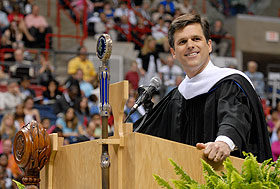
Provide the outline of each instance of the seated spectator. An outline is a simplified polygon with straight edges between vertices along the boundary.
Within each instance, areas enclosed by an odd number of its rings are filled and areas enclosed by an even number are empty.
[[[52,64],[51,64],[49,60],[47,60],[47,56],[43,53],[42,52],[39,56],[40,67],[39,72],[39,84],[47,87],[50,81],[53,80],[54,80],[54,68]]]
[[[68,74],[72,75],[76,73],[78,69],[82,69],[84,76],[83,74],[83,79],[88,82],[90,82],[94,80],[97,74],[95,70],[94,65],[87,57],[87,50],[85,46],[82,46],[77,49],[78,53],[78,55],[69,61],[68,66]]]
[[[16,80],[9,80],[8,83],[7,87],[8,91],[1,94],[0,97],[0,114],[10,113],[11,112],[15,112],[15,109],[18,104],[22,103],[25,98],[25,95],[20,92],[18,84]]]
[[[74,108],[69,107],[66,111],[65,116],[63,117],[59,117],[56,121],[56,126],[62,129],[63,135],[64,137],[68,137],[70,139],[70,143],[74,143],[77,142],[77,138],[80,134],[84,134],[84,131],[78,120],[78,117],[76,116]]]
[[[7,35],[6,32],[1,36],[1,44],[0,49],[12,49],[12,42],[10,41],[9,40]],[[13,52],[3,52],[4,60],[5,61],[14,61]],[[4,67],[4,72],[8,73],[9,67],[10,66],[6,65]]]
[[[114,29],[115,24],[113,19],[111,18],[106,17],[105,13],[104,12],[100,12],[99,15],[99,17],[91,21],[89,22],[94,23],[94,34],[95,39],[98,39],[99,36],[104,33],[108,33],[111,36],[112,40],[116,40],[117,38],[117,34],[115,30]],[[91,18],[89,19],[91,20]]]
[[[167,41],[168,28],[165,24],[165,22],[163,18],[164,17],[160,17],[158,20],[157,24],[151,28],[152,33],[151,31],[153,37],[155,38],[157,45],[158,46],[159,46],[161,47],[156,49],[163,49],[163,44],[166,39]],[[163,50],[159,50],[157,51],[161,51]]]
[[[12,188],[12,179],[13,179],[11,170],[8,167],[8,156],[6,154],[2,153],[0,155],[0,169],[4,169],[2,170],[0,170],[0,175],[1,175],[3,176],[0,176],[0,180],[1,180],[3,179],[4,182],[2,182],[0,181],[1,187],[3,189],[5,188],[6,189]]]
[[[172,15],[174,15],[175,11],[175,6],[173,2],[174,1],[168,0],[164,0],[159,3],[162,4],[164,6],[165,12],[170,13]]]
[[[223,23],[222,20],[216,20],[214,24],[214,25],[210,31],[211,31],[211,35],[215,35],[214,36],[210,38],[212,38],[212,48],[213,48],[212,52],[214,53],[218,53],[219,56],[226,56],[227,51],[229,46],[229,41],[225,39],[221,38],[224,37],[228,37],[231,35],[226,31],[225,31],[223,27]]]
[[[21,12],[20,7],[18,4],[14,4],[13,7],[13,11],[8,15],[8,19],[10,23],[14,21],[16,21],[18,25],[24,18],[24,16]]]
[[[18,130],[16,128],[14,122],[14,117],[12,113],[7,113],[7,115],[6,113],[2,119],[1,124],[0,130],[1,138],[2,139],[8,139],[6,138],[14,139],[15,136]]]
[[[2,84],[6,85],[7,83],[8,78],[9,80],[9,75],[6,73],[4,71],[4,66],[2,67],[1,65],[0,68],[0,84],[4,85]]]
[[[128,115],[129,115],[129,111],[130,113],[132,107],[134,106],[135,102],[135,97],[129,97],[129,99],[128,99],[125,107],[125,111],[124,112]],[[142,116],[141,113],[136,110],[133,114],[131,114],[128,120],[127,121],[127,122],[134,123]]]
[[[58,117],[62,114],[66,113],[67,109],[71,107],[73,107],[73,109],[76,105],[74,104],[78,103],[78,99],[80,98],[79,93],[79,87],[76,85],[70,85],[64,92],[61,96],[58,96],[54,105],[54,112]]]
[[[102,10],[100,10],[100,14],[102,11],[105,15],[107,19],[114,19],[114,13],[115,11],[112,7],[110,2],[104,2],[104,5]]]
[[[159,4],[158,7],[157,11],[153,12],[152,15],[152,22],[156,24],[160,17],[161,17],[165,20],[172,20],[173,18],[170,14],[165,12],[165,9],[163,4]]]
[[[85,129],[90,119],[90,113],[88,105],[88,99],[86,97],[82,97],[80,100],[79,104],[78,102],[76,109],[75,107],[75,112],[78,118],[79,123],[83,126],[84,130]]]
[[[278,140],[272,143],[271,148],[273,157],[273,161],[276,161],[278,158],[280,154],[280,129],[279,127],[276,131],[278,139]]]
[[[0,34],[3,34],[6,29],[7,29],[9,25],[9,21],[6,13],[1,10],[0,11]]]
[[[24,7],[24,11],[25,15],[31,14],[32,12],[32,8],[35,2],[33,1],[35,0],[27,0],[25,3]]]
[[[65,83],[67,84],[68,83],[72,83],[72,84],[76,83],[78,84],[83,96],[89,97],[92,93],[92,92],[94,89],[91,83],[84,81],[83,76],[84,75],[82,69],[77,69],[76,73],[75,74],[70,76],[66,81]]]
[[[32,78],[35,76],[35,72],[34,69],[32,65],[29,61],[24,60],[23,51],[24,50],[18,49],[14,51],[15,63],[12,67],[11,65],[10,69],[11,77],[16,78],[23,78],[23,76],[28,76]]]
[[[3,149],[3,153],[7,155],[8,157],[8,166],[7,166],[12,172],[13,178],[16,180],[21,180],[21,179],[23,176],[24,175],[20,168],[18,166],[16,162],[15,163],[14,155],[12,153],[13,146],[12,144],[12,140],[10,139],[4,139],[2,142]]]
[[[29,44],[27,44],[28,47],[39,48],[45,48],[45,37],[47,33],[52,33],[52,30],[45,18],[43,16],[39,15],[39,8],[37,5],[33,5],[32,8],[32,13],[26,16],[25,19],[25,24],[27,28],[30,33],[35,39],[35,41]]]
[[[247,71],[245,71],[245,74],[249,77],[253,84],[255,88],[256,92],[261,98],[265,98],[264,90],[265,88],[264,77],[263,73],[257,71],[258,67],[258,66],[257,62],[253,61],[249,61],[247,64]]]
[[[34,106],[34,101],[32,96],[27,96],[25,100],[24,101],[24,110],[25,118],[25,122],[29,123],[30,122],[33,120],[36,120],[37,122],[41,122],[40,114],[38,110],[32,107]]]
[[[101,117],[99,113],[96,113],[91,115],[91,119],[90,122],[94,121],[92,122],[94,122],[96,127],[95,130],[94,136],[100,138],[101,138],[102,131],[101,126]]]
[[[22,80],[20,82],[19,88],[21,93],[22,93],[26,96],[32,96],[34,99],[36,96],[35,92],[34,90],[30,88],[31,84],[30,81],[31,79],[27,76],[23,76]]]
[[[126,80],[130,81],[128,82],[132,84],[132,89],[136,91],[137,91],[138,88],[139,78],[137,62],[136,61],[132,61],[130,65],[130,70],[126,73],[125,77],[125,81]]]
[[[99,114],[100,112],[99,107],[99,103],[98,98],[95,94],[91,94],[93,95],[90,95],[88,99],[89,101],[88,103],[90,111],[90,115],[96,114],[97,113]]]
[[[44,91],[42,95],[43,95],[43,104],[54,104],[57,98],[62,95],[62,92],[58,90],[59,85],[58,87],[58,82],[55,80],[50,80],[46,90]]]
[[[138,58],[136,59],[140,73],[140,77],[139,84],[140,85],[148,86],[150,82],[151,78],[155,77],[153,76],[158,76],[158,72],[161,66],[161,61],[159,57],[158,53],[156,50],[156,40],[151,36],[147,36],[147,37],[144,42],[144,44],[139,55],[138,54]]]
[[[135,37],[142,45],[144,42],[145,38],[149,35],[151,35],[151,29],[149,25],[145,22],[143,18],[139,17],[138,18],[138,24],[133,28],[135,29],[133,29],[135,33],[133,33],[133,38],[135,35]],[[141,46],[136,43],[135,44],[135,49],[140,50],[141,48]]]
[[[271,109],[270,113],[271,117],[272,118],[267,121],[269,135],[271,136],[272,133],[275,128],[279,128],[280,126],[280,120],[279,118],[277,109]]]
[[[166,65],[162,66],[159,71],[160,72],[160,76],[162,80],[163,84],[166,88],[166,93],[170,92],[172,89],[176,87],[176,77],[184,74],[183,70],[179,66],[174,64],[174,60],[172,56],[170,55],[168,55],[166,59]]]
[[[56,126],[54,124],[52,127],[50,119],[46,117],[45,117],[43,118],[42,119],[41,123],[44,129],[46,129],[47,133],[50,134],[52,133]]]
[[[84,0],[72,0],[71,3],[72,8],[73,6],[74,12],[75,12],[79,14],[75,16],[79,16],[78,15],[81,17],[75,19],[77,19],[82,20],[83,16],[84,8]],[[86,9],[88,14],[93,12],[94,7],[92,2],[89,0],[85,0],[86,5]]]
[[[123,17],[123,19],[129,20],[130,24],[135,25],[137,24],[137,20],[135,15],[133,11],[128,9],[127,4],[126,2],[122,1],[121,1],[119,6],[115,11],[115,18],[120,19]]]
[[[191,4],[190,0],[183,0],[183,4],[179,4],[181,5],[177,7],[181,10],[181,11],[183,14],[187,14],[192,12],[193,10],[193,8]]]
[[[86,130],[85,134],[78,137],[78,142],[79,142],[89,141],[94,140],[98,138],[95,136],[95,131],[96,127],[95,122],[91,121],[87,124],[86,129]]]
[[[23,104],[18,104],[16,107],[16,109],[14,113],[14,115],[15,123],[14,123],[16,128],[18,129],[16,130],[20,130],[23,126],[27,124],[25,121],[24,106]]]

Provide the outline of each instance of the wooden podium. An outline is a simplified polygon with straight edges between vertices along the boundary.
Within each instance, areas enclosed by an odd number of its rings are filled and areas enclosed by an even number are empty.
[[[205,159],[202,152],[191,146],[147,135],[132,132],[132,124],[123,124],[123,111],[125,103],[128,98],[128,81],[122,82],[110,85],[110,103],[112,108],[115,121],[114,126],[115,132],[114,136],[108,139],[102,139],[75,144],[63,146],[63,138],[59,138],[56,134],[51,135],[51,157],[49,163],[41,170],[40,175],[41,181],[40,188],[45,189],[53,188],[54,189],[101,188],[101,173],[100,160],[102,143],[109,143],[109,153],[111,161],[110,168],[110,188],[115,189],[128,189],[159,188],[158,183],[153,179],[153,174],[157,174],[166,179],[173,179],[177,178],[168,158],[171,158],[178,164],[195,180],[201,183],[204,183],[202,168],[200,158]],[[232,156],[231,159],[236,168],[240,170],[243,160]],[[210,163],[215,169],[220,171],[224,168],[221,163]]]

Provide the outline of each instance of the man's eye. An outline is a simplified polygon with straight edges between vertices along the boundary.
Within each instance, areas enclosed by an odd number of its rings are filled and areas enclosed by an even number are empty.
[[[199,41],[201,39],[197,37],[198,38],[193,38],[193,41]]]
[[[186,42],[186,40],[183,40],[179,42],[180,45],[183,44],[187,43]]]

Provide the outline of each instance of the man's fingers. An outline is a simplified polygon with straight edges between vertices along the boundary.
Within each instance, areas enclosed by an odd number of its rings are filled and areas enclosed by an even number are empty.
[[[197,149],[201,150],[206,148],[206,145],[203,143],[197,143],[196,146]]]

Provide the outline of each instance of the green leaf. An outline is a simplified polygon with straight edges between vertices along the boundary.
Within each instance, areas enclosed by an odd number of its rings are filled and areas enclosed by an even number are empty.
[[[164,189],[164,187],[168,189],[174,189],[169,185],[168,181],[165,180],[159,176],[154,174],[153,176],[159,185],[163,187]]]
[[[195,183],[193,184],[199,184],[195,181],[183,171],[183,169],[179,166],[171,159],[169,159],[170,163],[174,166],[174,168],[176,175],[180,175],[182,177],[180,177],[182,181],[184,181],[189,184]]]
[[[201,160],[203,168],[203,172],[208,174],[208,176],[214,176],[220,178],[220,177],[214,170],[211,166],[212,165],[210,165],[202,159]]]
[[[264,178],[262,174],[261,170],[257,161],[255,157],[250,153],[245,155],[248,157],[246,157],[242,166],[242,172],[241,174],[244,179],[245,177],[245,182],[251,184],[249,183],[260,181],[264,181]]]
[[[17,185],[18,189],[24,189],[26,187],[24,185],[17,181],[13,179],[12,181]]]
[[[181,180],[172,180],[173,184],[175,185],[176,189],[189,189],[189,187],[187,183]]]

